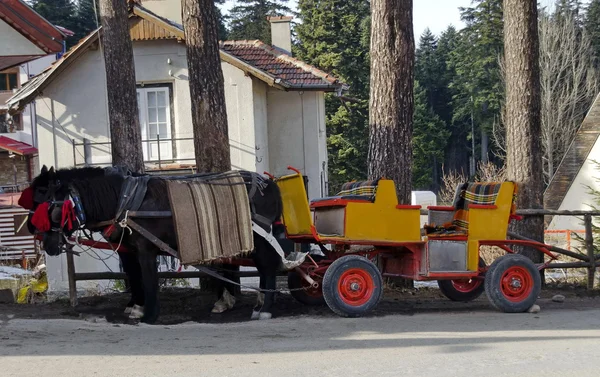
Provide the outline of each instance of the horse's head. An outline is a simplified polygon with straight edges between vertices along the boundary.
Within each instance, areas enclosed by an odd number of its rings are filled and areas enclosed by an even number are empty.
[[[71,224],[65,223],[64,219],[72,214],[63,211],[63,205],[70,195],[70,190],[67,182],[62,182],[53,167],[49,169],[44,165],[40,174],[33,181],[29,188],[24,191],[19,201],[19,204],[30,211],[27,222],[28,230],[33,234],[41,234],[44,248],[49,255],[60,255],[63,238],[71,235],[76,230]]]

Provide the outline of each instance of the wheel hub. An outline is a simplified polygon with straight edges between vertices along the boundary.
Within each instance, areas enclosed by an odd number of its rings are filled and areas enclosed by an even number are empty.
[[[375,289],[374,285],[375,285],[373,278],[367,271],[357,268],[353,268],[342,273],[338,281],[338,291],[341,299],[347,304],[354,306],[361,306],[368,302],[372,296]]]
[[[505,270],[502,276],[500,283],[501,291],[505,298],[512,302],[520,302],[526,299],[531,293],[533,289],[533,278],[530,272],[525,268],[521,266],[512,266]]]

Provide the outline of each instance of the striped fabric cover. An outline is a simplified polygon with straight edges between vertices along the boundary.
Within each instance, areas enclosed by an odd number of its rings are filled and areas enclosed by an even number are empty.
[[[456,209],[452,223],[459,230],[468,230],[468,212],[470,204],[483,205],[494,205],[502,184],[498,182],[483,182],[481,183],[466,183],[464,184],[455,207]]]
[[[246,188],[243,179],[239,173],[237,175],[215,180],[209,182],[197,181],[175,181],[167,180],[168,193],[176,232],[178,248],[182,265],[200,264],[217,260],[223,258],[233,257],[252,251],[254,247],[250,206]]]
[[[379,180],[358,181],[349,182],[342,184],[341,191],[337,193],[337,196],[364,196],[369,198],[369,200],[374,200],[376,192],[377,186]]]

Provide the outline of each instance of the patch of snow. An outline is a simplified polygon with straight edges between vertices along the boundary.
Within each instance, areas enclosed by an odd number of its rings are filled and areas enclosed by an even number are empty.
[[[0,272],[0,280],[19,280],[14,277],[10,275],[6,274],[2,272]]]
[[[5,274],[11,276],[19,276],[32,275],[32,272],[21,268],[15,267],[4,266],[0,266],[0,274]]]

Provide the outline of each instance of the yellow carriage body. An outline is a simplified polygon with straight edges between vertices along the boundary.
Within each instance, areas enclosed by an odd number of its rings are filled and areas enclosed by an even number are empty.
[[[343,195],[315,200],[309,203],[303,178],[299,172],[276,179],[283,199],[283,220],[288,238],[303,241],[334,244],[388,246],[400,247],[395,255],[387,256],[389,268],[396,270],[391,274],[422,280],[462,275],[473,276],[478,275],[479,247],[487,241],[505,240],[509,221],[514,212],[515,183],[510,182],[466,183],[457,192],[454,207],[429,207],[429,224],[426,228],[426,236],[422,237],[420,225],[420,206],[398,205],[394,181],[383,179],[377,181],[373,196]],[[431,224],[437,215],[437,224]],[[431,225],[438,225],[433,232]]]

